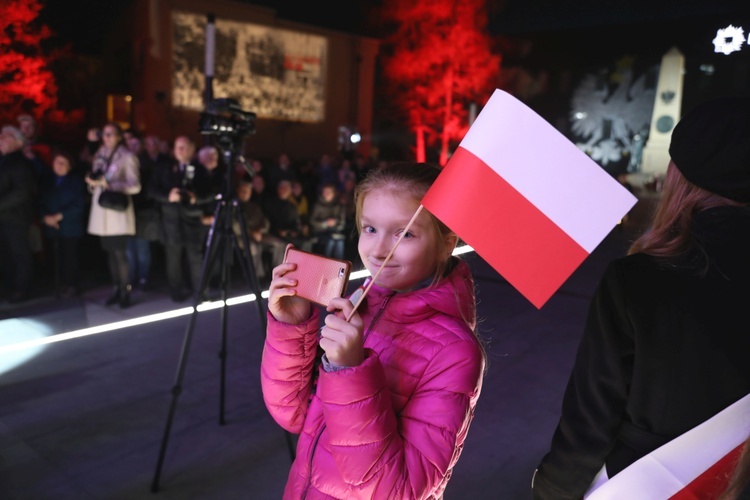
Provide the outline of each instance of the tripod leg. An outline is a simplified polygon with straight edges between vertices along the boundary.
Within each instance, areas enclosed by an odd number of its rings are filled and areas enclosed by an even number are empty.
[[[255,301],[264,334],[265,335],[267,324],[266,312],[264,308],[261,293],[261,288],[257,276],[257,272],[252,261],[250,246],[246,223],[243,212],[238,208],[236,199],[234,200],[233,211],[237,217],[240,230],[240,234],[245,251],[243,253],[237,244],[236,248],[238,253],[241,257],[240,262],[246,280],[256,297]]]
[[[220,387],[219,410],[219,425],[225,425],[225,395],[226,373],[227,345],[228,323],[228,306],[227,302],[230,283],[232,259],[233,233],[231,214],[231,210],[225,210],[224,216],[228,219],[222,221],[222,231],[225,239],[225,243],[223,249],[221,272],[222,293],[221,297],[223,304],[221,311],[221,321],[222,325],[221,346],[219,354],[220,364]]]
[[[256,298],[256,302],[264,333],[267,331],[267,320],[265,311],[262,305],[261,291],[256,272],[252,259],[249,240],[244,215],[237,205],[235,200],[233,210],[237,215],[244,250],[244,255],[238,245],[234,247],[241,256],[240,261],[246,279],[252,288]],[[292,463],[295,458],[296,452],[291,434],[288,431],[284,430],[287,445]]]
[[[182,390],[182,383],[195,325],[197,317],[200,298],[200,291],[204,289],[208,280],[208,274],[211,268],[211,258],[214,254],[214,246],[223,243],[216,237],[215,230],[216,221],[220,220],[221,204],[216,209],[217,216],[209,232],[199,286],[194,298],[193,311],[190,317],[182,347],[174,384],[172,390],[172,399],[170,405],[155,472],[151,487],[151,492],[157,492],[159,488],[159,481],[174,416],[176,410],[177,400]]]

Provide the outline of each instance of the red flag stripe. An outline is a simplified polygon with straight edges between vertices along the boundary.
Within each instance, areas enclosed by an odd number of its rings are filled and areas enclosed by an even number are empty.
[[[464,148],[458,147],[455,153],[422,201],[422,205],[454,231],[510,283],[539,308],[548,300],[589,254],[577,243],[499,175],[479,158]]]
[[[744,443],[735,448],[688,484],[684,488],[674,495],[670,497],[670,500],[703,500],[717,498],[726,488],[737,464],[744,445]]]

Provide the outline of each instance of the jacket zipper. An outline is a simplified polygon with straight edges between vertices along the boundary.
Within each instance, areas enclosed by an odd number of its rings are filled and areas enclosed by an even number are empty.
[[[310,473],[308,476],[307,482],[302,496],[302,500],[306,499],[311,483],[311,475],[314,455],[320,438],[326,427],[324,422],[316,436],[312,446],[310,456],[308,460],[308,466]],[[363,344],[369,334],[377,323],[392,295],[386,296],[378,311],[375,315],[369,327],[363,336]]]
[[[370,333],[373,329],[380,317],[387,305],[392,295],[389,295],[384,298],[383,302],[374,317],[369,327],[363,336],[363,345]]]

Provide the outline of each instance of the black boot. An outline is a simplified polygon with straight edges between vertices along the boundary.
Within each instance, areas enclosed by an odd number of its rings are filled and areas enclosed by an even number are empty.
[[[105,303],[106,306],[110,306],[120,301],[121,297],[121,292],[120,287],[115,287],[115,289],[113,295],[106,300]]]
[[[126,308],[130,307],[131,303],[131,292],[132,288],[131,285],[125,285],[121,290],[119,300],[119,304],[120,308]]]

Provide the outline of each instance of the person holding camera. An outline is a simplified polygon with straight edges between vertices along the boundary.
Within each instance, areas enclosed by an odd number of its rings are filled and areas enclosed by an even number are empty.
[[[159,203],[162,218],[165,255],[168,285],[172,299],[177,302],[184,301],[191,295],[191,291],[199,293],[200,278],[202,269],[203,249],[206,232],[202,223],[203,205],[209,201],[213,195],[208,170],[194,159],[195,145],[191,139],[185,136],[179,136],[174,141],[172,162],[157,165],[153,173],[150,188],[151,197]],[[183,282],[183,261],[187,262],[191,284]]]
[[[126,250],[128,239],[135,234],[135,215],[132,200],[128,199],[128,203],[124,210],[103,207],[99,202],[102,193],[108,190],[133,195],[141,191],[139,164],[138,158],[124,145],[122,129],[116,122],[109,122],[103,126],[103,142],[93,159],[91,172],[84,178],[92,197],[88,225],[88,233],[100,237],[101,246],[107,254],[109,267],[114,287],[114,293],[106,300],[105,305],[113,305],[118,303],[122,309],[130,306],[131,285],[129,281],[129,267]]]

